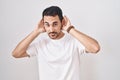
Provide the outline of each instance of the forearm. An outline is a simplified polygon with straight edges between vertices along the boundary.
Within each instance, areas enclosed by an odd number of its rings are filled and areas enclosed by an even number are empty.
[[[92,53],[97,53],[99,51],[100,47],[97,41],[94,39],[85,34],[84,34],[81,32],[73,28],[72,28],[69,33],[78,40],[85,46],[87,52]]]
[[[27,49],[30,44],[40,33],[40,32],[33,30],[35,31],[33,31],[24,39],[19,43],[13,51],[12,54],[14,57],[21,57],[25,54]]]

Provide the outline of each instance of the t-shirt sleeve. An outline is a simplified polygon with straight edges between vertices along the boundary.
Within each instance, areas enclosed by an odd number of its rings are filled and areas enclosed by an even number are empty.
[[[80,55],[84,53],[86,53],[85,47],[82,43],[75,39],[75,43],[77,47],[77,49]]]
[[[32,45],[31,43],[27,49],[27,51],[26,51],[29,56],[32,57],[37,55],[38,54],[37,47],[37,43],[32,43]]]

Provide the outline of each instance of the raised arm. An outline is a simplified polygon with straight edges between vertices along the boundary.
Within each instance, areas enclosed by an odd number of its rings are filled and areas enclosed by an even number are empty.
[[[70,27],[71,26],[72,26],[68,18],[66,17],[64,17],[65,23],[64,27],[63,28],[64,30],[69,31],[70,34],[78,40],[85,46],[86,52],[91,53],[97,53],[100,49],[100,47],[97,41],[91,37],[83,33],[72,27],[73,28],[69,29]]]
[[[12,53],[13,57],[18,58],[26,57],[29,56],[26,52],[27,49],[31,42],[41,33],[45,32],[45,30],[43,24],[43,20],[41,20],[35,29],[24,39],[19,43],[13,51]]]
[[[100,47],[97,41],[89,36],[79,31],[74,28],[72,28],[69,33],[77,39],[85,46],[86,52],[91,53],[97,53],[100,49]]]

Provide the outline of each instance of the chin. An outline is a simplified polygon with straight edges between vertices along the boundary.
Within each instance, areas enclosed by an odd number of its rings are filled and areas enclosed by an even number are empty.
[[[48,36],[52,39],[57,39],[56,35],[55,37]]]

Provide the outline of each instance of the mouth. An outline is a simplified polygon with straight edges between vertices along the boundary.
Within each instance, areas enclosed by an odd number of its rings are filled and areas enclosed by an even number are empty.
[[[57,34],[57,32],[50,32],[49,35],[53,35]]]
[[[57,34],[56,32],[50,32],[49,35],[51,38],[56,38]]]

